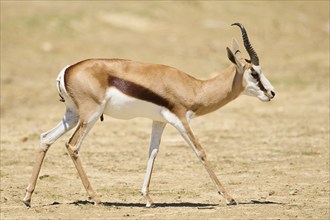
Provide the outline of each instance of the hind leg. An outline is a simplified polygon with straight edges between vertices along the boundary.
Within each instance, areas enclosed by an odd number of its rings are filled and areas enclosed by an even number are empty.
[[[67,108],[66,112],[63,118],[59,124],[57,126],[50,130],[42,134],[41,133],[40,144],[40,148],[37,150],[35,162],[30,180],[28,185],[26,189],[26,193],[24,198],[23,199],[23,203],[28,207],[32,206],[31,205],[31,200],[32,194],[35,188],[38,176],[45,156],[47,151],[52,144],[59,138],[68,131],[77,125],[79,118],[77,113],[75,110],[69,109]]]
[[[93,189],[91,184],[85,172],[80,159],[79,154],[80,147],[84,139],[99,117],[100,117],[103,112],[103,106],[101,106],[98,111],[95,112],[91,115],[93,116],[85,117],[81,115],[80,122],[74,133],[67,144],[66,145],[67,149],[72,160],[76,168],[84,186],[90,198],[97,204],[98,204],[102,202]],[[83,118],[88,118],[88,120],[87,120]]]

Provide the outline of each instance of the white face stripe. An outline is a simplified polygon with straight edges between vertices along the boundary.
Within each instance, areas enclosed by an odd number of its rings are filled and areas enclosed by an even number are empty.
[[[264,87],[267,91],[274,91],[274,89],[270,82],[269,81],[264,75],[262,72],[260,75],[260,80]]]
[[[274,89],[270,82],[269,81],[265,76],[262,71],[261,67],[259,66],[252,65],[255,71],[259,73],[260,79],[261,82],[264,87],[267,91],[273,91]]]
[[[262,66],[258,66],[252,65],[253,69],[260,74],[262,72],[261,67]]]
[[[244,73],[244,77],[246,85],[245,87],[244,94],[251,96],[257,97],[258,98],[262,101],[270,101],[273,95],[271,94],[274,90],[273,86],[271,84],[262,72],[261,67],[259,66],[252,65],[254,71],[258,73],[259,75],[259,80],[257,80],[250,74],[252,73],[250,69],[247,69]],[[261,85],[263,86],[265,91],[261,89],[259,84],[263,84]]]

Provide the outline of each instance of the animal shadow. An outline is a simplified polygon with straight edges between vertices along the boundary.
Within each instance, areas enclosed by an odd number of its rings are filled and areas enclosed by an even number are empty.
[[[177,203],[155,203],[153,207],[151,208],[158,207],[196,207],[202,209],[211,209],[216,207],[220,205],[218,204],[199,203],[183,202],[179,202]],[[146,203],[132,203],[114,202],[103,202],[97,205],[99,206],[118,207],[142,207],[142,208],[146,207]],[[81,206],[90,205],[94,205],[94,202],[86,200],[78,200],[78,201],[67,203],[54,202],[48,205],[52,206],[55,205],[60,205],[65,204]]]
[[[153,207],[151,208],[160,207],[189,207],[201,209],[214,209],[214,208],[219,206],[219,204],[200,203],[184,202],[179,202],[177,203],[155,203]],[[145,207],[145,203],[133,203],[113,202],[103,202],[98,206],[117,207],[140,207],[144,208]],[[282,205],[286,203],[268,201],[251,200],[247,202],[238,202],[238,206],[241,205],[267,205],[271,204],[276,205]],[[68,203],[64,203],[54,202],[48,205],[57,205],[66,204],[79,206],[90,205],[94,205],[94,202],[86,200],[79,200],[77,201]]]
[[[248,202],[239,202],[239,205],[258,205],[262,204],[260,205],[264,204],[263,205],[271,204],[282,205],[286,203],[283,203],[279,202],[267,201],[268,200],[264,201],[255,200],[251,200]]]

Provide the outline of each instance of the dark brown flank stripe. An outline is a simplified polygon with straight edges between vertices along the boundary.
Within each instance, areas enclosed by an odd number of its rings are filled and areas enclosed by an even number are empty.
[[[132,82],[121,79],[113,76],[109,76],[108,80],[109,86],[113,86],[125,94],[132,97],[146,101],[153,103],[157,105],[165,107],[171,110],[173,108],[173,104],[169,101],[150,90],[142,86],[136,84]]]

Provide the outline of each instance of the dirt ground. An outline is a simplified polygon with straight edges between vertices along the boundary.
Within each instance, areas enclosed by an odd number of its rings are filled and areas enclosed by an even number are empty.
[[[227,2],[206,1],[202,2],[130,2],[48,1],[44,2],[12,1],[1,1],[1,160],[0,175],[1,179],[0,196],[1,219],[329,219],[329,1]],[[214,113],[192,120],[192,126],[204,148],[213,167],[225,187],[238,202],[237,206],[226,206],[223,198],[217,194],[214,186],[203,167],[175,129],[168,125],[165,130],[155,166],[150,189],[157,208],[145,209],[145,201],[140,194],[146,168],[151,122],[148,118],[123,121],[105,117],[105,121],[97,123],[84,142],[81,152],[82,161],[93,186],[103,201],[102,205],[94,206],[88,199],[82,184],[64,146],[71,133],[69,132],[52,146],[46,156],[32,201],[32,207],[27,210],[21,201],[31,174],[40,134],[56,125],[61,118],[65,108],[59,100],[55,86],[55,79],[61,68],[86,58],[97,57],[115,57],[171,65],[202,79],[210,77],[230,64],[224,47],[231,45],[232,37],[242,42],[239,29],[229,25],[237,21],[242,22],[248,30],[251,41],[259,55],[261,64],[266,75],[276,89],[277,95],[271,103],[263,103],[254,98],[243,96]]]

